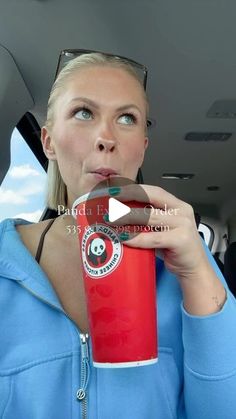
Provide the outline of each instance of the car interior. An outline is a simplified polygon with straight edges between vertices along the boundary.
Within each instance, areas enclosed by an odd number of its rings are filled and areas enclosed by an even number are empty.
[[[149,147],[137,181],[141,183],[160,186],[193,206],[200,235],[206,241],[232,292],[236,295],[236,199],[235,195],[236,175],[235,167],[236,145],[236,95],[235,80],[236,56],[234,52],[236,29],[235,23],[236,7],[235,1],[222,2],[187,0],[176,2],[169,0],[131,0],[115,2],[106,0],[76,0],[20,0],[0,0],[0,120],[1,128],[0,151],[0,186],[7,175],[11,162],[11,140],[13,129],[17,129],[44,170],[47,171],[47,160],[43,152],[40,139],[40,129],[45,121],[48,95],[56,73],[60,53],[64,50],[84,49],[101,51],[129,58],[147,66],[147,93],[150,105],[148,124]],[[56,212],[46,207],[40,216],[41,220],[58,216]],[[0,204],[4,207],[7,219],[9,204],[4,203],[4,190],[0,188]]]

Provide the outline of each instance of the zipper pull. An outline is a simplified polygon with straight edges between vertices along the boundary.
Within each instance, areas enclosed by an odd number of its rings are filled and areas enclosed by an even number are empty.
[[[80,334],[81,348],[81,355],[83,360],[88,359],[89,359],[88,342],[87,344],[89,337],[90,336],[86,333],[87,334]]]
[[[90,371],[89,360],[89,352],[88,343],[89,335],[87,334],[80,334],[81,348],[81,386],[77,391],[76,396],[78,401],[81,401],[85,399],[86,395],[86,391],[89,380]]]

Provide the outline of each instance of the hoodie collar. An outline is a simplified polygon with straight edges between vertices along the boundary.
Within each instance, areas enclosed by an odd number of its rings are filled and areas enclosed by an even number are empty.
[[[16,281],[27,289],[37,297],[44,300],[48,303],[57,307],[58,309],[63,310],[58,298],[47,276],[22,241],[20,236],[15,227],[16,225],[25,224],[33,224],[28,221],[21,219],[7,219],[0,223],[0,281],[2,277]]]

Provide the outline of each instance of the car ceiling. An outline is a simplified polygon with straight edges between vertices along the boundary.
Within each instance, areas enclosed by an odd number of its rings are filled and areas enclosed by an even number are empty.
[[[0,43],[12,56],[35,103],[29,110],[35,117],[41,126],[44,122],[48,95],[53,81],[60,51],[67,48],[82,48],[99,50],[124,55],[144,64],[148,67],[148,83],[147,90],[150,102],[150,116],[154,121],[154,125],[149,130],[149,148],[142,168],[144,183],[161,186],[182,199],[195,205],[203,211],[207,208],[224,211],[230,207],[234,208],[235,198],[234,194],[236,181],[235,160],[236,148],[235,139],[235,119],[207,118],[206,113],[215,101],[236,99],[236,57],[235,50],[236,28],[235,22],[236,10],[236,2],[232,0],[226,2],[219,0],[144,0],[122,0],[118,1],[104,0],[37,0],[0,0]],[[228,132],[233,134],[228,141],[188,142],[184,138],[188,132]],[[166,180],[161,177],[163,173],[191,173],[195,175],[192,180]],[[0,121],[6,133],[0,141],[9,145],[9,117]],[[219,191],[208,191],[207,186],[219,186]],[[0,161],[2,167],[6,170],[6,159]]]

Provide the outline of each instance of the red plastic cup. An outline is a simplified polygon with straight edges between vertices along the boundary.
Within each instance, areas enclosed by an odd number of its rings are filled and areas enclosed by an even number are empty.
[[[95,367],[107,368],[130,367],[146,365],[156,363],[158,358],[157,329],[156,288],[155,249],[132,248],[124,245],[120,242],[118,232],[116,228],[105,223],[103,217],[108,211],[108,204],[109,198],[108,189],[102,189],[82,196],[73,203],[73,213],[77,221],[78,232],[85,288],[89,325],[92,344],[93,363]],[[131,207],[141,207],[141,203],[133,201],[125,204]],[[128,228],[135,228],[135,226],[122,226]]]

